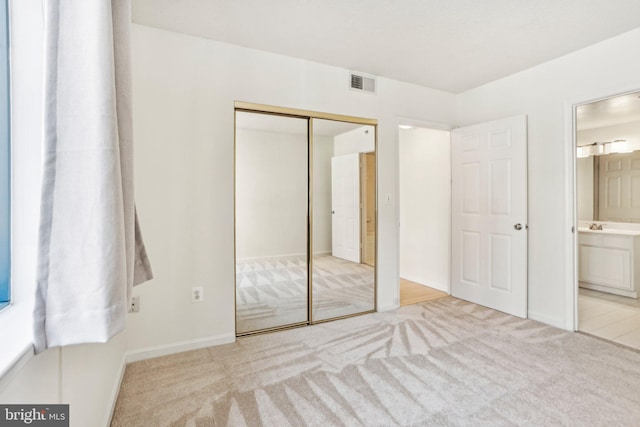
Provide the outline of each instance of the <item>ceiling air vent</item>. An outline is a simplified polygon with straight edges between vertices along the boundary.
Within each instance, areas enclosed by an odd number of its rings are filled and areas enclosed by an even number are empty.
[[[350,86],[351,90],[359,91],[361,92],[376,93],[376,77],[374,76],[358,72],[350,72]]]

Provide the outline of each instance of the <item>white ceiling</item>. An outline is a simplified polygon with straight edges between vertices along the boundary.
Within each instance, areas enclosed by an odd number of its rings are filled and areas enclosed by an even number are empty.
[[[578,131],[624,124],[632,122],[640,122],[640,92],[637,92],[606,99],[577,107],[576,116],[576,127]]]
[[[333,0],[132,0],[133,21],[137,23],[364,72],[456,93],[476,87],[636,28],[640,26],[640,0]]]

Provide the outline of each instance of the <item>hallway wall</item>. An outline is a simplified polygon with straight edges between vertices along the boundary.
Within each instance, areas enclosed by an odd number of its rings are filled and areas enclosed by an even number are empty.
[[[399,200],[400,222],[400,277],[421,284],[446,292],[450,291],[450,258],[451,175],[450,168],[450,131],[415,128],[399,130]]]

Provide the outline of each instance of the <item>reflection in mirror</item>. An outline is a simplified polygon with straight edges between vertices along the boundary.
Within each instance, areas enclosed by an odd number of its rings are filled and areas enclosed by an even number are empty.
[[[376,178],[375,127],[328,120],[312,119],[313,139],[313,214],[312,304],[313,322],[374,310],[375,302]]]
[[[236,111],[236,332],[240,334],[304,322],[308,321],[307,244],[308,189],[307,119]]]
[[[576,108],[576,131],[577,153],[576,171],[577,187],[577,215],[579,221],[597,221],[631,223],[640,223],[640,93],[635,92],[582,105]]]
[[[632,223],[640,223],[640,151],[635,151],[631,153],[621,153],[581,158],[577,159],[578,219],[582,221],[594,221]]]

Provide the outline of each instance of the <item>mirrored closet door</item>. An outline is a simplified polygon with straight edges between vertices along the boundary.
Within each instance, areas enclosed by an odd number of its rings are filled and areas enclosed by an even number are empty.
[[[313,141],[313,202],[312,321],[320,321],[373,310],[375,298],[375,210],[376,206],[375,141],[375,127],[371,126],[323,119],[312,119]]]
[[[244,335],[321,322],[375,311],[376,213],[376,120],[363,119],[249,104],[236,103],[235,183],[236,291],[236,335]]]
[[[236,111],[236,196],[236,328],[238,334],[299,324],[308,322],[307,242],[308,238],[308,140],[307,135],[308,119],[301,118]]]

